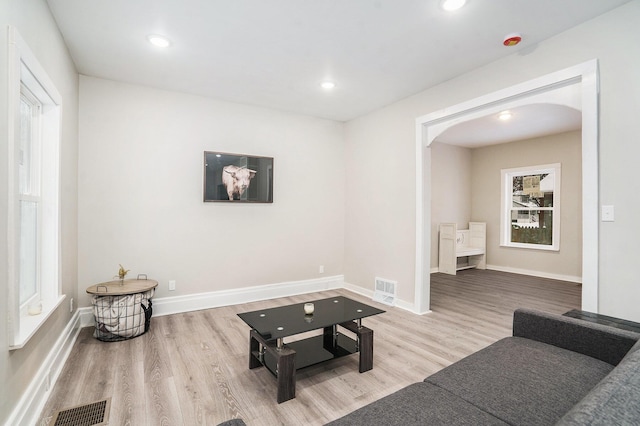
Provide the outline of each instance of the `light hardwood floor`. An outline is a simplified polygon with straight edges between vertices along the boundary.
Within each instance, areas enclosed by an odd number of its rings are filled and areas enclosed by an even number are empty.
[[[380,304],[345,290],[330,291],[153,318],[148,334],[127,341],[107,343],[92,338],[92,328],[83,329],[43,411],[40,424],[48,425],[54,411],[111,397],[110,425],[212,425],[239,416],[249,425],[321,425],[419,380],[511,333],[512,313],[517,307],[529,307],[557,313],[580,307],[581,287],[577,284],[492,271],[467,270],[453,276],[433,273],[431,284],[432,312],[421,316]],[[276,403],[276,380],[265,368],[248,370],[249,327],[236,315],[242,312],[335,296],[342,295],[385,309],[387,313],[362,320],[363,324],[374,330],[374,369],[362,374],[358,373],[358,356],[354,355],[304,369],[297,373],[296,398],[281,404]]]

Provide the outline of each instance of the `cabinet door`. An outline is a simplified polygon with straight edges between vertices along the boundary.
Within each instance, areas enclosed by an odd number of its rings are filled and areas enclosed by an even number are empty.
[[[473,262],[478,269],[486,269],[486,223],[482,222],[469,222],[470,240],[469,244],[471,247],[484,249],[484,254],[476,256]]]
[[[439,272],[454,275],[456,274],[456,266],[457,262],[456,253],[456,241],[457,225],[454,223],[445,223],[440,224],[439,237],[439,264],[438,268]]]

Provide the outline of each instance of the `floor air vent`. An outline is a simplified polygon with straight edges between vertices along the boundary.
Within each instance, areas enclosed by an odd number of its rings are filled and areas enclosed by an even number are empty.
[[[110,403],[112,398],[108,398],[103,400],[92,403],[82,405],[59,411],[54,414],[51,425],[55,426],[85,426],[104,425],[108,424]]]
[[[395,306],[396,298],[397,282],[375,277],[375,289],[373,297],[373,300],[392,306]]]

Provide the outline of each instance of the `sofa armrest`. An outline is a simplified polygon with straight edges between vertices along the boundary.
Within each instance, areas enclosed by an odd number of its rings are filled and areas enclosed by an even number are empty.
[[[526,338],[549,344],[599,359],[612,365],[616,366],[629,350],[640,338],[640,334],[630,331],[555,314],[546,313],[529,309],[519,309],[514,312],[513,329],[513,336]]]

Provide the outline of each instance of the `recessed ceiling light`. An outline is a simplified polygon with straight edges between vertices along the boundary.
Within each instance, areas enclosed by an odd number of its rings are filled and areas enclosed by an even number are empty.
[[[336,84],[334,82],[330,81],[325,81],[321,83],[321,87],[326,90],[330,90],[334,88],[335,88]]]
[[[453,11],[457,10],[461,8],[465,5],[466,1],[467,0],[443,0],[441,3],[442,10],[443,9],[447,11]]]
[[[165,37],[160,35],[154,35],[156,34],[147,36],[147,40],[152,44],[157,47],[165,48],[170,46],[171,43],[168,38]]]
[[[512,113],[509,111],[502,111],[498,116],[499,119],[503,121],[509,120],[512,116]]]

